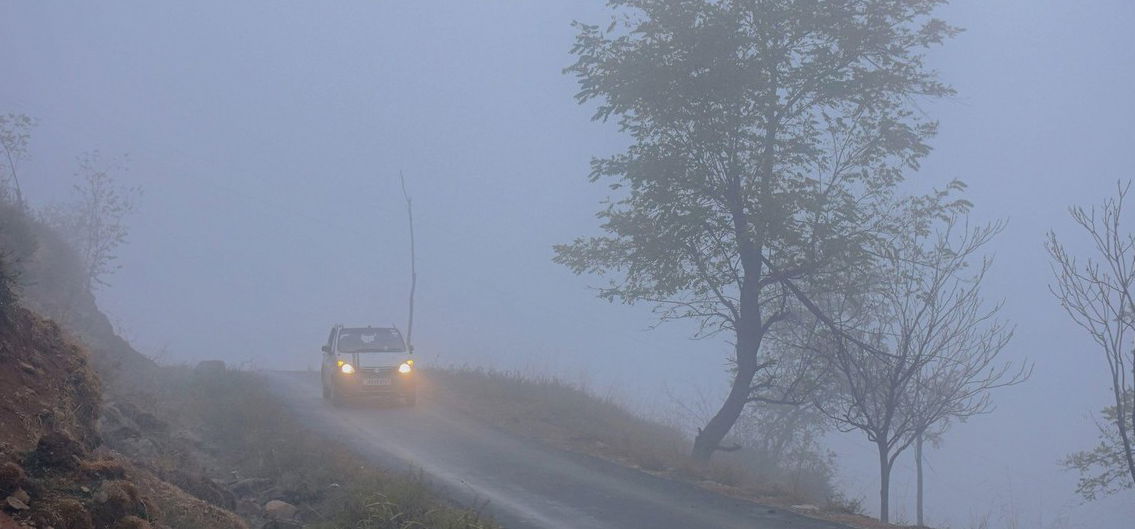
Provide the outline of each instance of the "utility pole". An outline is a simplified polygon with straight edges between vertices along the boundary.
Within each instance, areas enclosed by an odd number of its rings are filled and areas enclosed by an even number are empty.
[[[406,204],[409,222],[411,273],[411,281],[409,299],[409,312],[406,338],[408,350],[412,353],[413,349],[412,335],[414,316],[414,302],[416,286],[416,264],[415,245],[414,228],[412,206],[412,201],[406,189],[404,174],[400,171],[399,173],[402,193]]]

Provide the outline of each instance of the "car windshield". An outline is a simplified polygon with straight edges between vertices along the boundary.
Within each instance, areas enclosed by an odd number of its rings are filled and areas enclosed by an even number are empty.
[[[338,351],[346,353],[363,352],[401,352],[405,349],[403,340],[397,329],[389,328],[345,328],[340,331],[337,346]]]

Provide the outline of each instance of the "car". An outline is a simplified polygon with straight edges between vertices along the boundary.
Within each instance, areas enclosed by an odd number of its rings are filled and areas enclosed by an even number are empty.
[[[333,406],[340,406],[350,400],[375,399],[398,400],[408,406],[414,406],[416,401],[416,377],[412,349],[408,347],[398,329],[393,327],[347,327],[336,325],[331,328],[327,343],[322,346],[321,381],[323,398],[331,401]]]

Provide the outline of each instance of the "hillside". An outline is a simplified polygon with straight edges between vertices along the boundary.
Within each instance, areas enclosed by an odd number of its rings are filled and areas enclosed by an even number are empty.
[[[157,365],[117,335],[82,276],[79,258],[56,233],[18,207],[0,199],[0,501],[0,529],[27,527],[77,529],[214,528],[218,529],[365,526],[374,528],[408,524],[441,528],[480,529],[494,526],[476,513],[444,505],[422,482],[360,463],[346,450],[313,435],[269,398],[256,377],[226,370],[222,363],[211,364],[212,370]]]
[[[89,528],[208,527],[241,529],[248,526],[238,517],[192,496],[102,446],[97,423],[102,409],[98,377],[90,365],[88,352],[65,337],[59,326],[20,307],[5,306],[0,334],[0,497],[4,498],[0,527],[9,528],[25,526],[85,529]]]

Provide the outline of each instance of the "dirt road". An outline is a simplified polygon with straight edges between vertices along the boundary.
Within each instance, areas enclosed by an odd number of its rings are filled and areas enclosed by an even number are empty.
[[[385,408],[365,405],[337,409],[321,399],[318,374],[274,372],[265,374],[274,390],[306,424],[348,444],[361,454],[392,469],[422,471],[440,492],[467,507],[480,507],[507,528],[514,529],[846,529],[840,525],[806,518],[777,508],[765,507],[715,494],[690,485],[656,477],[587,456],[563,452],[468,420],[425,399],[415,408]]]

